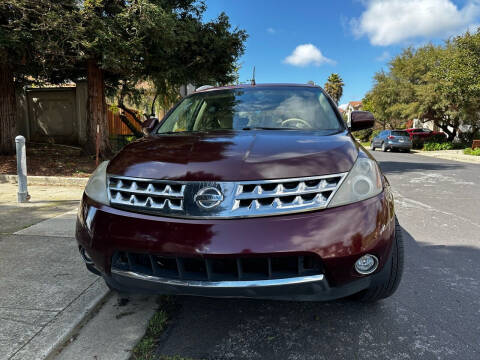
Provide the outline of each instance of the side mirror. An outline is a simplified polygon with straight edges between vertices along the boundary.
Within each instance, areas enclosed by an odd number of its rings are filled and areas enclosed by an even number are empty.
[[[351,123],[350,127],[351,131],[356,131],[365,129],[373,127],[374,125],[375,120],[373,114],[367,111],[352,111],[351,116]]]
[[[156,118],[151,118],[145,119],[141,125],[142,129],[142,132],[146,135],[150,134],[158,124],[159,122],[160,121]]]

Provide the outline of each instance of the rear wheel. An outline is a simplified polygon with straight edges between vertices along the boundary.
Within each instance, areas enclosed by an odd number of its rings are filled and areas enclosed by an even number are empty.
[[[374,148],[373,141],[370,146],[370,149],[373,151],[375,151],[375,146]]]
[[[375,285],[353,296],[358,300],[364,302],[374,302],[392,295],[397,289],[401,281],[403,272],[404,258],[404,245],[402,235],[402,231],[397,219],[395,217],[395,239],[393,246],[391,257],[391,261],[387,262],[386,266],[390,266],[389,275],[383,282]]]
[[[386,147],[385,143],[382,143],[382,147],[381,148],[383,152],[386,152],[387,151],[387,147]]]

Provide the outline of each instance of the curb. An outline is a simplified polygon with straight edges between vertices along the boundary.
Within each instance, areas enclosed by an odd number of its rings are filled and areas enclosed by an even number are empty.
[[[110,292],[101,278],[97,278],[92,284],[64,309],[49,323],[36,334],[23,348],[10,358],[10,360],[33,359],[52,359],[78,329],[87,321],[88,321],[95,312],[105,301]]]
[[[458,153],[450,153],[452,154],[444,153],[433,152],[419,151],[412,152],[413,154],[429,157],[437,158],[446,160],[455,161],[473,164],[479,164],[480,166],[480,157],[476,156],[466,155]]]
[[[27,176],[28,185],[47,185],[70,186],[78,186],[85,187],[88,181],[88,178],[63,177],[45,176]],[[0,174],[0,183],[5,183],[18,184],[18,175],[12,175]]]

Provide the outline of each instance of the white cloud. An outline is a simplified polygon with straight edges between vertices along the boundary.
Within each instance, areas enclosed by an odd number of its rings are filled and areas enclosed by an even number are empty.
[[[319,49],[312,44],[303,44],[297,46],[291,54],[285,58],[284,62],[291,65],[303,67],[308,65],[312,65],[319,66],[325,63],[332,64],[336,62],[324,56]]]
[[[451,0],[367,0],[366,9],[359,18],[352,19],[350,23],[353,31],[357,37],[368,36],[372,45],[386,46],[415,38],[425,38],[437,36],[448,36],[465,30],[472,25],[480,14],[480,5],[479,0],[469,0],[464,7],[459,9]]]
[[[272,35],[276,33],[276,30],[274,28],[270,27],[268,29],[267,27],[267,31],[269,34],[273,34]]]

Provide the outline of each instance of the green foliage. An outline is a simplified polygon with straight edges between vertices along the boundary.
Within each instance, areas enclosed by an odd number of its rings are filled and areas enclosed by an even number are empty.
[[[447,138],[442,134],[435,134],[427,138],[426,142],[440,143],[447,142]]]
[[[474,139],[475,140],[480,140],[480,130],[475,131],[477,132],[471,132],[471,131],[459,133],[459,139],[461,143],[466,145],[467,146],[471,145]]]
[[[55,83],[64,81],[63,71],[68,65],[74,52],[71,42],[68,41],[72,26],[76,21],[76,14],[72,11],[76,5],[76,0],[10,0],[8,1],[0,1],[0,63],[7,64],[12,69],[16,85],[39,84],[46,81]]]
[[[132,352],[132,359],[137,360],[152,360],[156,358],[155,353],[156,343],[157,339],[163,331],[167,323],[168,318],[167,313],[163,310],[158,310],[150,320],[147,327],[146,333],[144,337],[135,347]]]
[[[330,96],[335,102],[338,106],[338,103],[343,93],[343,89],[344,83],[341,77],[337,73],[333,73],[328,77],[327,81],[324,86],[324,89]]]
[[[131,1],[103,0],[84,0],[84,6],[79,8],[81,22],[79,24],[73,41],[78,47],[77,68],[84,66],[87,59],[95,59],[104,71],[108,94],[113,95],[121,84],[121,97],[135,104],[139,103],[147,87],[138,85],[146,83],[153,84],[159,103],[170,104],[175,101],[180,85],[188,84],[229,83],[236,80],[238,66],[237,61],[244,51],[244,43],[247,37],[245,31],[236,28],[232,29],[228,18],[223,12],[215,19],[204,21],[203,17],[206,7],[204,3],[192,0],[172,1],[146,0]]]
[[[440,142],[442,143],[434,142],[425,142],[423,149],[426,151],[431,151],[446,150],[450,150],[454,149],[454,147],[453,143],[449,142]]]
[[[371,141],[383,130],[376,129],[378,130],[373,130],[370,136],[369,141]]]
[[[351,133],[353,134],[355,138],[359,139],[362,142],[367,142],[371,140],[372,138],[373,129],[369,128],[370,129],[366,129],[353,132]]]
[[[467,148],[465,149],[464,150],[464,154],[468,155],[479,156],[480,156],[480,148],[473,149],[471,148]]]
[[[473,34],[467,33],[445,42],[443,46],[426,45],[419,48],[408,48],[390,61],[388,72],[378,72],[374,77],[374,85],[363,101],[364,107],[373,113],[377,119],[384,127],[388,124],[392,128],[397,128],[403,123],[414,118],[424,121],[431,120],[447,134],[450,141],[454,139],[461,124],[470,124],[473,128],[473,132],[477,131],[480,125],[479,121],[478,104],[480,100],[480,78],[477,71],[480,66],[480,31]]]

